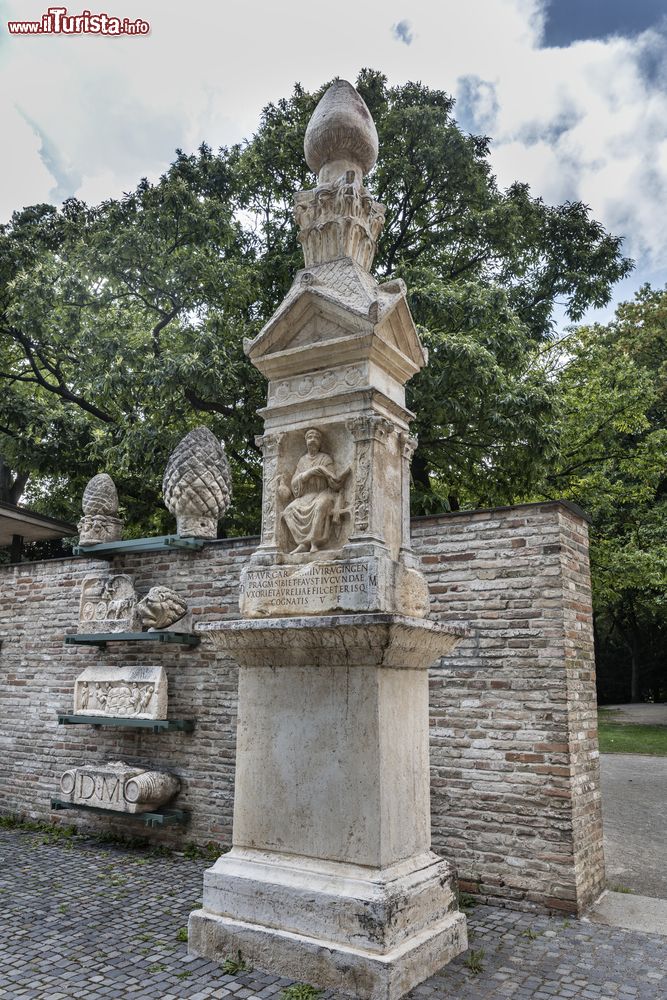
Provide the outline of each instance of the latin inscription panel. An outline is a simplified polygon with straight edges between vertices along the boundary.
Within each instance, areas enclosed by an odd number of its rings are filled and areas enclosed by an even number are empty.
[[[304,614],[324,614],[336,611],[362,611],[375,609],[378,598],[378,565],[375,559],[335,561],[247,569],[243,572],[241,582],[240,605],[242,614],[253,616],[285,613]]]

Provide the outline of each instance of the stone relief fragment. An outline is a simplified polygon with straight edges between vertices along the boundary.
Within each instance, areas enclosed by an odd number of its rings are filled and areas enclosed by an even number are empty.
[[[169,458],[163,480],[163,491],[166,508],[177,518],[177,532],[181,537],[217,538],[217,523],[228,508],[231,498],[231,477],[224,446],[208,428],[201,426],[188,433],[179,443]]]
[[[127,574],[105,575],[88,575],[83,582],[80,602],[79,631],[85,633],[138,631],[140,626],[136,608],[137,598],[131,578]]]
[[[122,538],[123,521],[117,517],[119,502],[115,485],[111,477],[105,473],[100,473],[89,481],[84,491],[82,501],[83,516],[78,525],[80,546],[88,546],[117,541]]]
[[[282,476],[278,488],[278,495],[286,505],[282,513],[282,518],[296,546],[293,551],[297,553],[314,552],[334,547],[338,544],[342,517],[350,515],[344,503],[344,487],[351,470],[349,466],[337,475],[333,457],[323,449],[323,435],[319,429],[312,427],[305,431],[306,453],[300,458],[289,483],[286,476]]]
[[[114,718],[167,719],[168,685],[166,671],[160,666],[132,666],[126,667],[90,666],[75,680],[74,699],[74,714]]]
[[[192,617],[187,604],[180,595],[170,588],[162,585],[151,588],[144,598],[137,604],[136,611],[143,628],[149,631],[175,631],[184,632],[191,631],[192,625]]]
[[[149,812],[168,802],[179,791],[180,783],[177,777],[168,773],[144,770],[119,761],[101,765],[86,765],[65,771],[60,779],[60,798],[73,804],[135,814]]]

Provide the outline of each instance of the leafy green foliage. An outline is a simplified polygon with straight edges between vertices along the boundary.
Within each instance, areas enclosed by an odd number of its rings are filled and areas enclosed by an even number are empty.
[[[223,852],[224,848],[220,844],[210,841],[203,845],[200,845],[194,842],[190,842],[186,844],[182,854],[189,860],[197,860],[204,859],[210,861],[214,861],[218,859]]]
[[[540,487],[540,496],[571,498],[592,516],[591,561],[598,655],[601,664],[601,694],[604,700],[637,700],[648,695],[658,700],[666,694],[664,643],[667,636],[667,290],[657,292],[645,286],[632,302],[621,305],[609,325],[577,328],[553,349],[549,358],[558,392],[558,451]]]

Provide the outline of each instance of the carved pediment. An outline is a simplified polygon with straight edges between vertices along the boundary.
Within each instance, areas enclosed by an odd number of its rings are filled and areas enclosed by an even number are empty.
[[[419,339],[407,304],[403,282],[394,281],[381,285],[348,257],[299,272],[287,297],[256,338],[246,342],[245,349],[252,362],[269,378],[321,368],[321,357],[329,366],[332,362],[331,350],[335,352],[335,363],[373,357],[403,383],[426,363],[426,355]]]

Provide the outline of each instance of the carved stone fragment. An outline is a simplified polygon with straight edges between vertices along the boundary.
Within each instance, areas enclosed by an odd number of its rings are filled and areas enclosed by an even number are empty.
[[[168,684],[166,672],[161,666],[132,666],[124,667],[90,666],[76,679],[74,694],[74,714],[115,718],[166,719],[168,703]]]
[[[183,537],[212,538],[217,537],[217,524],[229,506],[231,495],[231,477],[223,443],[207,428],[202,426],[188,433],[177,446],[168,461],[163,480],[163,492],[167,509],[177,517],[177,533]]]
[[[378,239],[384,225],[385,207],[374,200],[366,188],[350,172],[331,184],[319,186],[315,189],[298,192],[295,196],[294,210],[306,266],[310,267],[342,257],[350,257],[365,270],[369,270],[375,254]]]
[[[137,605],[136,610],[143,627],[149,631],[165,630],[190,631],[191,627],[191,616],[187,604],[180,595],[170,588],[163,586],[154,586]]]
[[[131,578],[125,574],[108,575],[91,574],[84,579],[81,592],[79,622],[79,631],[85,633],[137,631],[139,627],[139,621],[136,610],[137,598]]]
[[[86,765],[65,771],[60,779],[60,798],[77,805],[100,808],[135,814],[152,811],[170,800],[179,791],[180,783],[177,777],[171,774],[132,767],[120,761],[102,765]]]
[[[89,546],[121,540],[123,523],[117,516],[119,503],[115,485],[111,477],[105,473],[100,473],[92,478],[85,488],[82,500],[83,517],[78,524],[80,545]]]

